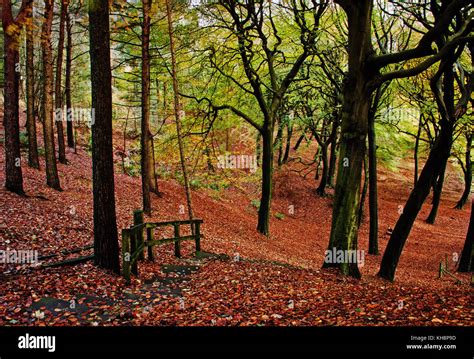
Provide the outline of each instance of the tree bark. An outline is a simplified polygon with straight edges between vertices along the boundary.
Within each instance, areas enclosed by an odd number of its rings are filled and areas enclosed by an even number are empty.
[[[463,171],[464,173],[464,181],[465,185],[463,193],[461,197],[454,208],[458,209],[462,209],[466,203],[468,199],[469,195],[471,191],[472,181],[472,163],[471,159],[472,139],[472,133],[468,133],[466,136],[466,142],[465,163]]]
[[[318,145],[317,150],[315,155],[316,163],[315,180],[319,180],[320,175],[319,172],[321,166],[322,158],[322,149],[320,144],[318,142]]]
[[[400,256],[414,222],[424,202],[436,180],[444,177],[444,170],[451,153],[454,129],[458,119],[465,114],[472,91],[474,78],[471,73],[467,79],[467,83],[462,89],[462,95],[455,106],[454,86],[455,80],[452,67],[458,55],[452,49],[440,63],[438,70],[430,83],[440,114],[440,129],[437,137],[431,149],[427,160],[421,172],[416,185],[410,194],[402,214],[396,224],[384,253],[379,273],[380,277],[393,281]],[[472,55],[470,60],[474,61]],[[442,46],[442,42],[437,45]]]
[[[331,129],[329,136],[326,134],[319,136],[315,129],[312,132],[319,146],[318,151],[320,154],[320,159],[317,170],[318,172],[320,161],[323,165],[321,179],[318,188],[316,189],[316,193],[321,196],[325,196],[325,190],[330,182],[330,177],[331,165],[329,161],[328,154],[328,146],[332,145],[332,144],[337,136],[337,133],[339,125],[336,117],[337,113],[333,113],[333,121]],[[323,127],[323,133],[325,133],[328,123],[324,120]]]
[[[358,231],[357,227],[361,180],[362,165],[366,150],[366,139],[368,128],[367,118],[370,106],[371,94],[374,90],[369,85],[376,75],[370,68],[366,68],[366,61],[372,50],[371,43],[371,24],[372,0],[364,0],[355,2],[341,2],[348,17],[349,35],[348,53],[349,57],[349,69],[345,82],[343,93],[343,103],[339,163],[333,207],[331,231],[328,250],[357,250]],[[329,263],[325,262],[322,267],[338,267],[343,274],[361,278],[357,263]]]
[[[458,272],[474,272],[474,244],[473,246],[474,238],[474,197],[472,201],[470,220],[468,230],[462,252],[458,269]]]
[[[66,46],[66,58],[65,81],[65,87],[66,107],[67,111],[72,111],[71,88],[71,79],[72,57],[72,26],[68,9],[66,7],[66,37],[67,41]],[[68,117],[66,123],[67,140],[67,144],[69,148],[75,148],[75,144],[73,122],[74,120],[71,116],[73,115],[68,113]]]
[[[361,198],[359,203],[358,222],[358,228],[360,228],[364,218],[364,210],[367,193],[368,189],[369,178],[369,172],[367,162],[367,157],[364,157],[364,162],[363,160],[364,168],[364,179],[361,194]]]
[[[262,148],[261,141],[262,143],[261,137],[262,137],[260,132],[257,132],[256,139],[256,148],[255,153],[256,151],[256,157],[257,167],[261,167]]]
[[[433,193],[433,198],[432,207],[428,217],[427,216],[426,222],[430,224],[434,224],[439,206],[444,182],[445,175],[447,163],[447,159],[446,158],[446,162],[444,162],[440,170],[440,172],[436,181],[435,181]]]
[[[150,154],[149,156],[151,159],[151,165],[149,168],[150,189],[150,193],[151,192],[161,197],[162,195],[158,187],[158,176],[156,172],[156,165],[155,156],[154,141],[153,136],[150,129],[150,132],[148,146],[148,150]]]
[[[368,160],[369,194],[369,211],[370,219],[369,242],[369,254],[375,255],[379,255],[378,246],[378,199],[377,176],[377,157],[376,152],[377,148],[376,144],[375,119],[376,108],[373,108],[369,116],[368,139]]]
[[[66,164],[67,162],[65,154],[65,147],[63,123],[64,118],[63,107],[62,84],[63,57],[64,49],[64,41],[65,33],[64,29],[66,21],[68,3],[64,0],[61,0],[61,7],[59,28],[59,32],[57,56],[56,68],[55,87],[55,113],[61,115],[55,117],[57,131],[58,145],[58,158],[60,163]]]
[[[451,69],[443,71],[442,99],[438,97],[438,106],[441,100],[445,109],[439,110],[441,115],[442,121],[447,121],[453,124],[456,122],[455,115],[455,85],[454,87],[455,80],[453,72]],[[449,146],[447,154],[443,159],[443,162],[440,164],[439,171],[435,176],[435,180],[433,182],[433,195],[432,208],[428,217],[426,220],[427,223],[434,224],[439,206],[441,197],[447,163],[449,158],[452,145],[452,138],[449,142]],[[455,62],[454,54],[451,54],[447,59],[453,63]],[[432,83],[432,88],[436,88],[434,86]]]
[[[257,231],[267,236],[269,235],[269,221],[271,204],[272,188],[273,164],[273,130],[270,124],[273,121],[265,121],[262,133],[262,140],[263,144],[262,155],[262,190],[259,210],[258,213],[258,218]]]
[[[281,117],[282,116],[279,116],[278,123],[278,129],[275,141],[274,142],[278,148],[278,159],[277,164],[278,162],[278,168],[282,167],[283,161],[283,131],[284,123]]]
[[[414,157],[414,185],[415,187],[418,179],[419,164],[418,163],[419,149],[419,145],[421,134],[422,124],[423,114],[420,114],[416,138],[415,140]]]
[[[305,134],[303,134],[305,133],[301,134],[296,143],[293,149],[295,151],[297,151],[302,142],[305,138]]]
[[[114,177],[112,134],[112,100],[110,54],[109,5],[108,0],[90,0],[89,5],[89,22],[92,98],[92,107],[95,111],[95,119],[92,128],[93,193],[94,207],[94,263],[100,267],[120,273],[119,254],[115,204]]]
[[[151,135],[149,126],[150,110],[150,59],[149,55],[150,35],[150,28],[151,24],[150,19],[150,13],[152,0],[142,0],[143,10],[142,34],[141,38],[142,46],[142,65],[141,80],[142,90],[141,109],[142,113],[141,124],[141,168],[142,184],[143,210],[147,215],[151,215],[151,205],[150,190],[152,180],[150,177],[152,169],[152,154],[150,150]]]
[[[319,185],[316,190],[317,194],[322,197],[325,196],[325,190],[327,185],[328,175],[328,153],[327,144],[325,143],[323,144],[319,144],[320,146],[321,152],[322,168],[322,172],[320,181]]]
[[[421,172],[416,185],[410,194],[402,213],[396,224],[384,253],[379,273],[381,277],[392,281],[394,280],[396,268],[405,243],[415,220],[425,200],[429,193],[433,182],[436,176],[449,156],[451,146],[453,129],[451,124],[446,121],[442,121],[440,133],[438,138],[432,148],[428,158]]]
[[[334,187],[334,179],[336,170],[337,156],[337,136],[336,134],[331,142],[330,147],[330,158],[328,174],[328,186],[332,188]],[[333,126],[335,125],[334,123]]]
[[[166,0],[166,7],[168,27],[168,31],[170,42],[170,48],[171,58],[173,87],[174,97],[174,110],[177,133],[178,145],[179,147],[180,159],[183,175],[186,199],[188,210],[188,215],[190,220],[194,218],[192,204],[191,192],[189,184],[184,147],[182,139],[181,121],[179,95],[179,88],[178,84],[176,60],[175,55],[174,42],[173,21],[172,17],[171,0]],[[192,228],[192,229],[194,233],[194,228]]]
[[[26,124],[28,137],[28,162],[29,166],[36,169],[40,169],[39,161],[36,130],[36,120],[34,104],[35,104],[35,92],[34,88],[35,84],[34,63],[34,26],[33,22],[32,11],[29,11],[26,27],[26,90],[27,120]]]
[[[2,24],[4,36],[4,116],[3,121],[5,133],[5,175],[6,173],[5,188],[10,191],[22,195],[24,194],[21,164],[20,142],[19,135],[19,80],[20,76],[19,57],[19,40],[21,33],[21,29],[29,7],[32,1],[23,1],[21,10],[14,20],[12,13],[12,6],[10,0],[3,0],[2,5]]]
[[[41,37],[42,47],[43,71],[43,96],[42,101],[43,123],[43,128],[45,152],[46,168],[47,185],[52,188],[57,190],[61,190],[56,161],[54,137],[53,112],[53,59],[51,39],[51,32],[54,10],[54,0],[45,0],[45,11],[44,20]]]
[[[291,140],[293,132],[293,126],[290,119],[290,121],[287,124],[287,136],[286,141],[285,150],[283,158],[283,163],[287,163],[289,158],[289,155],[291,147]]]

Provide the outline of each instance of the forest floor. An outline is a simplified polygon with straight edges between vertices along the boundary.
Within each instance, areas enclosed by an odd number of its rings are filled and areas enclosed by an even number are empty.
[[[140,279],[133,277],[130,286],[122,278],[93,266],[91,262],[54,268],[0,264],[0,325],[315,325],[474,325],[474,311],[469,274],[455,274],[463,282],[459,285],[450,277],[437,278],[439,263],[447,257],[451,270],[455,270],[454,253],[459,254],[465,239],[469,217],[469,206],[462,210],[452,209],[462,190],[462,182],[453,170],[449,170],[436,225],[424,223],[430,209],[428,199],[414,226],[401,258],[394,284],[376,277],[382,256],[365,256],[361,281],[344,277],[333,270],[321,270],[330,230],[331,214],[331,190],[326,198],[315,195],[316,180],[302,178],[291,164],[276,172],[272,213],[284,213],[283,220],[272,216],[270,237],[265,237],[256,233],[256,210],[251,201],[258,198],[258,183],[232,186],[224,190],[201,189],[192,192],[195,216],[203,219],[202,256],[194,257],[194,242],[184,244],[182,260],[173,256],[173,245],[155,246],[155,262],[140,262]],[[67,152],[68,165],[58,164],[62,193],[46,187],[44,172],[23,166],[26,197],[17,196],[0,187],[0,248],[38,250],[40,256],[93,244],[91,158],[81,146],[76,152]],[[412,180],[412,169],[409,160],[396,172],[381,169],[379,174],[380,250],[382,254],[389,237],[387,231],[393,227],[409,193]],[[115,182],[118,229],[128,227],[132,222],[132,211],[141,206],[141,178],[121,174],[118,156]],[[186,204],[182,186],[173,180],[158,181],[162,197],[153,195],[153,216],[147,221],[157,221],[186,218],[180,209]],[[367,249],[368,219],[366,215],[359,234],[359,249]],[[4,148],[0,142],[0,183],[4,182]]]

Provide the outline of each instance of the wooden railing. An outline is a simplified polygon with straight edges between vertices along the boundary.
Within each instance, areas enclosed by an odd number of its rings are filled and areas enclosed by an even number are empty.
[[[177,221],[172,221],[143,223],[143,211],[134,211],[134,226],[122,230],[122,273],[127,282],[130,283],[130,274],[138,275],[138,261],[145,259],[145,248],[148,248],[148,259],[154,262],[153,246],[169,243],[174,243],[175,257],[181,257],[180,242],[187,240],[195,240],[196,252],[201,251],[200,244],[201,235],[200,232],[200,226],[203,221],[202,219],[197,219]],[[154,228],[174,226],[174,237],[154,240]],[[180,225],[190,225],[192,234],[184,236],[180,235]],[[146,231],[146,239],[143,233]]]

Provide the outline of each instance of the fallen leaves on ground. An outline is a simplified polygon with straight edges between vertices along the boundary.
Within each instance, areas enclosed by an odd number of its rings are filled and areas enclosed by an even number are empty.
[[[126,286],[122,278],[87,263],[69,267],[41,269],[32,266],[0,265],[0,325],[309,325],[473,325],[473,308],[469,274],[456,274],[464,283],[458,286],[451,278],[437,279],[437,267],[447,256],[452,269],[455,265],[450,258],[461,250],[468,224],[469,210],[453,210],[455,195],[449,192],[455,185],[451,177],[446,180],[447,195],[443,199],[436,225],[428,225],[422,221],[429,211],[429,198],[416,222],[401,258],[395,284],[376,278],[381,256],[366,256],[361,281],[343,277],[331,270],[320,270],[330,229],[331,197],[319,198],[314,191],[316,182],[299,177],[289,166],[276,174],[273,211],[286,214],[283,219],[271,218],[271,237],[265,237],[256,233],[256,210],[251,204],[252,199],[258,198],[258,184],[233,186],[216,194],[210,190],[200,190],[193,193],[195,215],[204,219],[202,247],[209,252],[226,254],[228,259],[193,260],[194,243],[186,243],[183,247],[184,260],[173,258],[173,245],[156,247],[156,263],[145,262],[140,264],[140,279],[134,278],[131,285]],[[91,161],[85,150],[79,147],[77,153],[67,152],[68,165],[58,164],[63,192],[57,192],[46,187],[43,171],[23,167],[26,197],[20,197],[0,188],[0,248],[38,250],[40,255],[54,254],[92,244],[92,212]],[[404,168],[396,175],[387,175],[380,185],[380,249],[382,253],[388,239],[385,231],[397,221],[399,208],[407,198],[410,168]],[[140,179],[117,173],[115,178],[118,227],[124,228],[132,224],[132,210],[140,207]],[[182,187],[170,179],[159,183],[162,198],[153,196],[153,215],[147,221],[158,221],[185,218],[179,208],[186,203]],[[198,264],[199,270],[185,276],[162,272],[162,265],[189,263]],[[367,248],[368,223],[366,218],[361,228],[359,242],[360,248]],[[4,167],[4,150],[0,144],[0,166]],[[55,261],[76,256],[58,255],[48,261]],[[4,181],[4,171],[0,175],[0,183]]]

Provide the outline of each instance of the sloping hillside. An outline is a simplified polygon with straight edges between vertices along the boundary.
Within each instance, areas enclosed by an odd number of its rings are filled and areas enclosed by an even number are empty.
[[[141,280],[134,279],[128,288],[121,279],[94,267],[89,263],[68,267],[44,269],[3,265],[0,275],[0,324],[48,323],[67,324],[81,323],[106,324],[192,324],[196,325],[229,324],[301,324],[306,325],[329,324],[472,324],[473,310],[470,300],[469,275],[458,275],[465,284],[457,285],[450,278],[436,279],[439,262],[461,250],[467,229],[469,210],[453,210],[456,193],[449,191],[459,185],[454,175],[448,178],[448,192],[443,198],[436,225],[429,225],[424,222],[429,210],[429,200],[414,227],[401,259],[395,285],[376,278],[381,257],[366,256],[360,281],[344,278],[332,272],[320,270],[330,230],[331,197],[320,198],[314,193],[315,179],[304,179],[289,166],[276,173],[273,212],[284,214],[282,220],[272,216],[271,227],[272,234],[269,238],[256,234],[256,210],[251,201],[258,197],[258,186],[237,186],[217,191],[209,189],[192,191],[195,215],[204,219],[202,247],[204,251],[228,255],[203,259],[192,259],[193,244],[184,246],[184,260],[175,260],[171,245],[157,248],[156,262],[140,264]],[[68,152],[68,165],[58,164],[63,193],[46,188],[44,172],[23,167],[26,197],[19,197],[0,188],[0,234],[2,246],[19,249],[36,249],[43,255],[92,244],[92,218],[91,161],[85,149],[79,148],[77,153]],[[382,252],[388,238],[386,232],[398,219],[398,209],[408,196],[409,168],[404,168],[396,175],[380,171],[380,244]],[[132,223],[132,210],[141,207],[140,178],[121,174],[118,165],[115,179],[118,225],[121,229]],[[159,181],[162,197],[153,196],[153,221],[184,218],[180,206],[185,204],[184,191],[176,181]],[[198,266],[187,274],[165,273],[163,265]],[[75,300],[85,306],[83,312],[62,307],[54,300],[67,301]],[[360,249],[367,248],[367,219],[360,231]],[[4,167],[4,150],[0,145],[0,167]],[[84,296],[94,295],[96,299],[87,301]],[[53,302],[45,304],[44,298],[54,298]],[[1,171],[0,182],[5,180]]]

